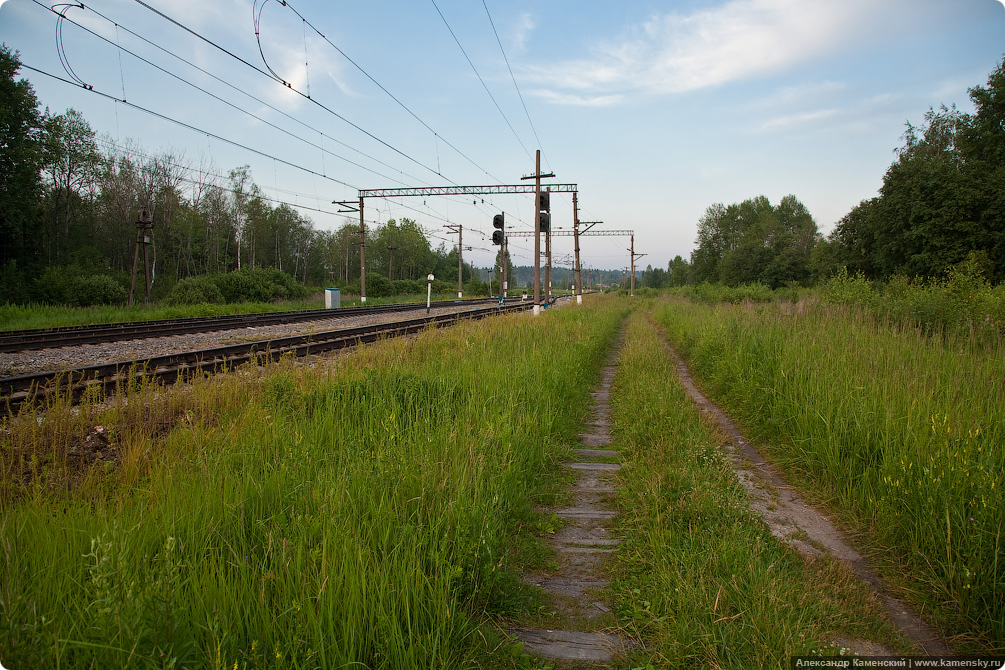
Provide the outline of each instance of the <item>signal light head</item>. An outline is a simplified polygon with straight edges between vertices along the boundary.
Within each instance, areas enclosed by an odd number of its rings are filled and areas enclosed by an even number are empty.
[[[550,193],[546,191],[539,193],[539,209],[542,211],[550,211]]]
[[[539,216],[539,232],[550,232],[550,214],[547,212],[541,212]]]
[[[504,229],[504,214],[498,214],[493,217],[493,226],[498,229]]]
[[[492,239],[493,244],[502,245],[504,241],[504,234],[502,230],[497,230],[493,232]]]

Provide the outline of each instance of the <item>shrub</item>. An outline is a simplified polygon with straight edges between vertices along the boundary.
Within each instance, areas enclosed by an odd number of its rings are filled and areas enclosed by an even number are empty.
[[[273,268],[253,268],[240,270],[224,274],[211,275],[211,279],[220,291],[225,302],[231,303],[244,302],[270,302],[286,299],[301,299],[308,296],[308,289],[286,273]]]
[[[171,290],[165,298],[165,302],[170,305],[220,304],[225,302],[223,294],[210,276],[190,277],[180,280]]]
[[[394,296],[394,288],[391,281],[381,274],[369,272],[366,275],[366,290],[367,296],[377,298]]]
[[[73,304],[83,307],[97,305],[104,305],[121,304],[126,302],[128,295],[127,289],[112,277],[98,274],[82,277],[73,281],[71,289]]]

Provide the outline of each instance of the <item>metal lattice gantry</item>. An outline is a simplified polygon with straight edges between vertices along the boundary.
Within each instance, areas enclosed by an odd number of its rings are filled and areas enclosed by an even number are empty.
[[[575,230],[565,230],[557,229],[550,232],[552,236],[578,236],[582,237],[587,236],[626,236],[630,237],[634,234],[634,230],[603,230],[581,231],[577,233]],[[531,231],[517,231],[506,233],[511,237],[533,237],[534,233]]]
[[[520,184],[518,185],[496,185],[462,186],[408,188],[380,189],[367,189],[358,191],[360,198],[386,198],[420,196],[481,195],[535,193],[535,184]],[[551,184],[542,188],[553,193],[569,192],[574,193],[578,192],[578,184]]]
[[[552,177],[554,174],[542,175],[538,165],[536,175],[536,184],[454,186],[397,188],[387,189],[358,189],[358,201],[332,201],[341,207],[338,213],[358,213],[360,226],[360,285],[362,302],[366,302],[365,267],[365,230],[364,207],[366,198],[385,198],[466,195],[523,194],[535,194],[541,190],[556,193],[572,193],[574,200],[578,194],[578,184],[558,184],[540,185],[540,177]],[[539,281],[535,280],[535,305],[540,303],[538,289]],[[547,272],[550,272],[550,255]],[[459,282],[462,273],[459,269]]]

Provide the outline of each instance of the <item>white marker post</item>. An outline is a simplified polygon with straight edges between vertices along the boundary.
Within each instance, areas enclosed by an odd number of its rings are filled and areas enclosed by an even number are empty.
[[[431,294],[431,285],[434,279],[434,275],[431,273],[427,275],[427,316],[430,312]]]

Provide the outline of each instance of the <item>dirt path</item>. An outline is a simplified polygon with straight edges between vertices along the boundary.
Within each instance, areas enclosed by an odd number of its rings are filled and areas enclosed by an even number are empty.
[[[606,662],[623,655],[632,643],[619,635],[603,632],[604,626],[613,623],[610,604],[603,601],[597,593],[609,583],[604,577],[603,564],[621,540],[610,535],[609,526],[616,513],[611,502],[616,486],[614,475],[622,467],[616,462],[619,452],[603,448],[610,444],[610,388],[616,372],[616,360],[623,341],[620,337],[613,347],[604,369],[600,387],[593,394],[592,414],[588,432],[580,437],[583,448],[575,450],[579,460],[563,464],[577,475],[570,493],[573,502],[569,507],[543,511],[553,513],[564,520],[564,526],[550,540],[558,555],[558,570],[531,575],[528,579],[553,595],[557,616],[570,624],[567,630],[552,630],[540,628],[515,628],[510,631],[524,643],[525,651],[545,657],[569,661]],[[572,668],[592,667],[575,663]]]
[[[784,541],[804,555],[815,556],[824,553],[831,555],[850,567],[859,578],[872,586],[883,603],[893,623],[924,653],[930,655],[950,655],[950,650],[937,633],[910,608],[888,592],[878,574],[865,557],[858,553],[826,516],[806,504],[778,473],[743,436],[729,417],[697,388],[685,363],[668,342],[664,333],[660,332],[665,346],[675,361],[678,375],[689,396],[705,412],[713,416],[730,441],[725,447],[730,456],[738,478],[748,492],[752,508],[762,516],[774,536]],[[843,641],[857,653],[865,655],[893,655],[890,651],[862,641]]]

